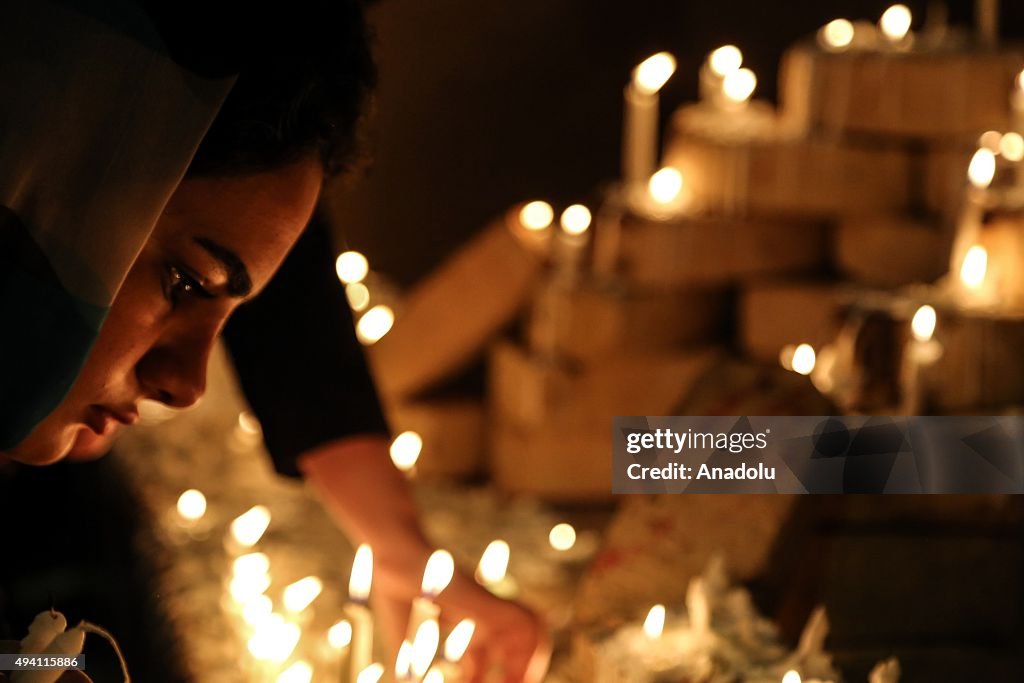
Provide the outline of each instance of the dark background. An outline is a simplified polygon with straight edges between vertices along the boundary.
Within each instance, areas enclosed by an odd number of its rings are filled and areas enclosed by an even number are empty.
[[[377,33],[380,85],[372,137],[376,162],[365,175],[332,190],[326,195],[340,240],[370,256],[372,266],[409,285],[436,266],[455,247],[510,204],[524,199],[545,198],[561,206],[592,197],[595,189],[618,174],[623,88],[634,65],[656,51],[669,50],[678,58],[678,69],[661,94],[663,122],[679,104],[696,98],[698,69],[707,52],[725,43],[737,44],[759,79],[757,98],[775,98],[777,62],[786,47],[836,17],[875,21],[892,2],[869,0],[767,2],[763,0],[637,0],[630,2],[597,2],[582,0],[529,0],[518,2],[482,2],[470,0],[380,0],[369,11]],[[1001,2],[1003,36],[1021,36],[1024,25],[1024,3]],[[958,0],[948,3],[953,24],[970,24],[974,2]],[[916,30],[924,23],[927,0],[909,1]]]

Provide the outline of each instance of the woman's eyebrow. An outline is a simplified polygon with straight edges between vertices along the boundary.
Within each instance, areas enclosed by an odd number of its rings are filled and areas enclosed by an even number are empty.
[[[228,274],[226,289],[231,296],[238,297],[248,296],[252,290],[252,282],[246,266],[239,256],[233,251],[208,238],[196,236],[192,239],[202,247],[212,256],[222,263]]]

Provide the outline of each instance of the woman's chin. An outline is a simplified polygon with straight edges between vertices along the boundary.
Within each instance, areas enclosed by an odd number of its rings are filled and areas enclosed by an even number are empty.
[[[90,429],[80,429],[64,458],[75,461],[89,461],[98,459],[109,452],[112,441],[119,431],[120,425],[115,425],[113,429],[108,430],[104,435],[99,435]]]

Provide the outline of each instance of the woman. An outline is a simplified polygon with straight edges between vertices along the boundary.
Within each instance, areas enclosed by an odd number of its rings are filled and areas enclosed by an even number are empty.
[[[354,337],[341,290],[331,283],[329,245],[322,227],[305,234],[278,278],[273,277],[310,220],[323,179],[351,165],[358,119],[373,76],[361,10],[354,1],[290,6],[288,15],[261,15],[250,6],[216,15],[122,2],[20,2],[6,15],[0,51],[0,313],[8,324],[0,338],[0,455],[34,465],[103,451],[118,428],[135,423],[143,398],[183,409],[203,395],[208,354],[232,312],[266,289],[270,308],[261,312],[259,300],[243,307],[242,319],[229,336],[247,395],[261,420],[279,472],[306,477],[346,532],[375,547],[375,581],[386,629],[399,634],[430,548],[423,538],[404,481],[388,460],[386,427]],[[500,662],[509,680],[536,679],[547,660],[537,619],[517,605],[492,598],[469,578],[456,577],[441,604],[453,618],[477,618],[476,655]],[[303,329],[319,329],[319,336],[297,339]]]

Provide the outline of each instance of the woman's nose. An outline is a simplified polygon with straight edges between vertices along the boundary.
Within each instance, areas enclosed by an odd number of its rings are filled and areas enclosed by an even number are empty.
[[[208,343],[199,343],[156,346],[140,360],[136,370],[139,381],[147,397],[161,402],[173,408],[186,408],[194,405],[205,392],[208,360],[213,346],[212,340]]]

